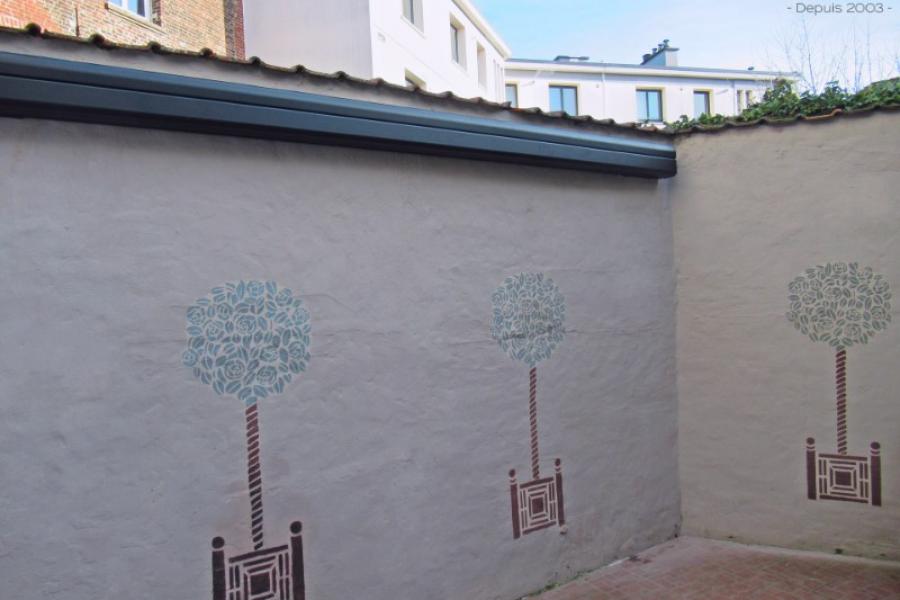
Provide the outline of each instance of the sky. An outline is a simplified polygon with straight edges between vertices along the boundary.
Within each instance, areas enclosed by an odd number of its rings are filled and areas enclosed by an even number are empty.
[[[887,0],[882,14],[860,15],[848,14],[847,3],[820,3],[821,8],[835,5],[843,9],[841,13],[798,15],[797,3],[784,0],[617,0],[473,0],[478,8],[511,48],[514,57],[552,59],[557,55],[590,56],[592,61],[639,63],[642,55],[664,39],[679,50],[679,64],[687,66],[734,68],[742,69],[753,66],[761,70],[791,70],[790,60],[785,59],[784,40],[799,41],[801,21],[805,21],[816,63],[839,62],[848,76],[853,69],[853,48],[857,48],[857,64],[864,59],[864,50],[870,47],[873,79],[895,76],[900,54],[900,0]],[[872,44],[865,43],[867,29]]]

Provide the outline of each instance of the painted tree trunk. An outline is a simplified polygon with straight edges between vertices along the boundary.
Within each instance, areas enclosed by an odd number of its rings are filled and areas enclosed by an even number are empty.
[[[846,455],[848,450],[847,435],[847,404],[846,381],[846,349],[842,348],[836,352],[836,397],[837,419],[837,449],[839,454]]]
[[[254,550],[258,550],[264,547],[263,514],[262,489],[262,479],[260,461],[258,409],[256,404],[247,407],[245,412],[246,420],[247,453],[248,471],[248,483],[251,502],[251,531]]]
[[[532,367],[530,371],[529,413],[530,425],[531,463],[532,469],[532,475],[534,480],[539,479],[539,455],[538,442],[537,419],[536,388],[536,367]]]

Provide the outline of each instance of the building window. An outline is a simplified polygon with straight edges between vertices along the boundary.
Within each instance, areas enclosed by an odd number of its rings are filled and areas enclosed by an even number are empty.
[[[698,118],[702,116],[711,114],[710,97],[710,93],[707,91],[693,91],[694,117]]]
[[[407,87],[412,89],[417,88],[422,89],[426,89],[426,85],[425,81],[408,70],[405,70],[405,83]]]
[[[152,15],[152,11],[151,0],[108,0],[108,4],[114,5],[145,18],[150,18]]]
[[[510,104],[511,107],[516,108],[518,107],[518,88],[517,84],[505,84],[506,101]]]
[[[486,53],[484,48],[479,43],[477,46],[477,54],[478,82],[481,87],[486,87],[487,79],[487,74]]]
[[[570,115],[578,115],[577,87],[571,86],[551,86],[549,88],[549,110],[552,112],[564,112]]]
[[[451,56],[453,61],[462,66],[465,66],[465,39],[463,27],[458,23],[454,21],[451,21],[450,26],[450,36]]]
[[[422,0],[402,0],[403,6],[403,15],[408,21],[419,29],[423,29],[422,10]]]
[[[637,117],[639,121],[645,122],[656,121],[661,122],[663,119],[662,90],[655,90],[637,89]]]

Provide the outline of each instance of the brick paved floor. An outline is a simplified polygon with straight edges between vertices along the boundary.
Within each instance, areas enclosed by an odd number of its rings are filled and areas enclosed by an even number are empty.
[[[687,537],[683,537],[649,549],[631,558],[593,572],[565,585],[529,598],[529,600],[821,600],[881,600],[900,599],[900,564],[807,552],[800,552]]]

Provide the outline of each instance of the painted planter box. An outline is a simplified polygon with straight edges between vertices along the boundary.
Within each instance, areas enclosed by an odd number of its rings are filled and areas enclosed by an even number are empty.
[[[212,544],[213,600],[305,600],[305,589],[302,541],[302,524],[298,521],[291,524],[291,537],[289,545],[274,547],[255,551],[226,559],[224,548],[225,542],[223,538],[215,537]]]
[[[514,469],[510,470],[510,491],[512,514],[513,535],[515,540],[521,536],[557,524],[562,527],[565,523],[561,466],[561,459],[555,459],[555,475],[549,478],[537,479],[519,484],[516,479],[516,473]]]
[[[807,438],[807,490],[809,499],[835,500],[865,503],[881,507],[881,469],[880,444],[874,441],[870,446],[870,456],[853,456],[845,454],[832,454],[816,453],[814,438]]]

